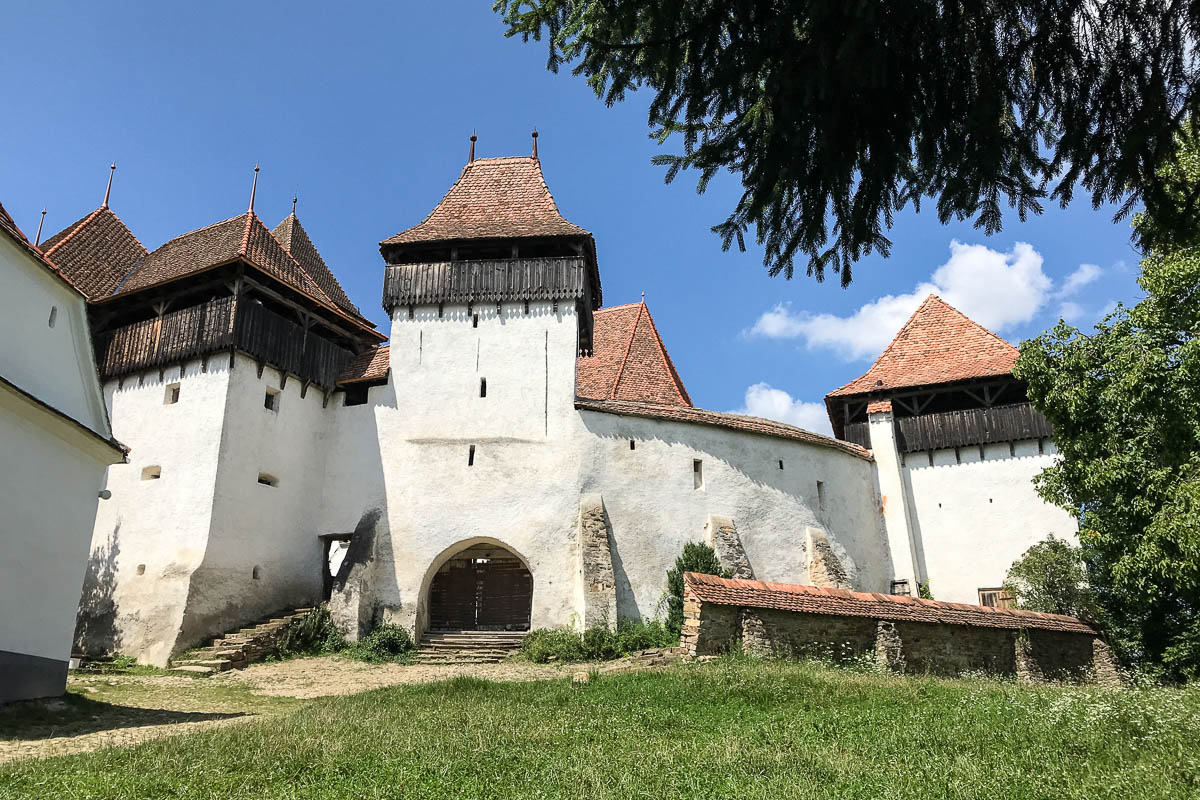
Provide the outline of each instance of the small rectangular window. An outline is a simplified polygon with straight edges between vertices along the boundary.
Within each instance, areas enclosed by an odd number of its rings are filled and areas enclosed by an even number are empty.
[[[824,485],[822,481],[817,481],[817,485],[818,507],[820,511],[825,511],[826,506]]]
[[[636,449],[636,445],[635,440],[630,440],[629,443],[629,449],[632,451]]]
[[[141,475],[141,480],[156,480],[161,478],[161,467],[156,465],[148,466],[143,469]]]
[[[1012,595],[1001,587],[994,588],[982,588],[978,589],[979,605],[1000,608],[1010,608],[1013,600]]]
[[[784,463],[782,459],[781,458],[778,462],[778,468],[781,470],[785,469],[784,468]]]
[[[904,580],[893,580],[891,583],[891,594],[895,595],[910,596],[909,582],[905,578]]]
[[[264,473],[259,473],[257,481],[260,485],[274,487],[278,486],[278,479],[274,476]]]
[[[479,396],[482,398],[486,398],[487,394],[487,382],[486,378],[480,378],[480,385]]]
[[[350,406],[363,405],[368,402],[369,392],[369,387],[366,383],[360,382],[351,384],[345,389],[344,396],[344,406]]]
[[[475,445],[470,445],[468,455],[468,466],[473,466],[475,455]]]
[[[167,405],[178,403],[180,395],[180,383],[167,384],[164,397],[164,404]]]
[[[264,408],[273,412],[278,412],[279,408],[279,390],[268,388],[266,391],[264,399]]]
[[[473,321],[473,328],[477,328],[478,327],[479,315],[477,314],[473,314],[472,323]]]
[[[698,459],[693,459],[694,490],[702,490],[704,486],[703,477],[703,469],[702,460]]]

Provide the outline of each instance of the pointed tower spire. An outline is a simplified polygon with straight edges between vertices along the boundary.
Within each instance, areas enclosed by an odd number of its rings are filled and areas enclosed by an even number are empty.
[[[45,218],[47,211],[44,207],[41,212],[41,218],[40,218],[34,245],[35,247],[40,245],[40,240],[42,233]]]
[[[538,151],[538,133],[535,126],[532,132],[532,158],[535,160],[539,160]]]
[[[248,213],[254,214],[254,208],[256,191],[257,179],[259,171],[259,166],[256,162],[254,169],[254,174],[248,212]]]
[[[110,173],[103,202],[101,208],[108,208],[113,178],[115,171],[115,160],[110,166]]]
[[[475,160],[475,145],[477,138],[475,129],[474,128],[470,139],[469,164]]]

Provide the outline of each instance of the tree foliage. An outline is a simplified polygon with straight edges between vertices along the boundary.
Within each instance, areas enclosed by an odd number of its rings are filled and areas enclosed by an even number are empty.
[[[1147,297],[1132,308],[1119,307],[1087,336],[1064,323],[1023,345],[1014,374],[1028,382],[1030,400],[1052,423],[1061,461],[1038,476],[1042,496],[1077,513],[1083,554],[1102,619],[1126,657],[1156,664],[1172,677],[1191,678],[1200,675],[1200,217],[1193,215],[1188,225],[1163,225],[1160,218],[1150,213],[1135,216],[1135,235],[1149,244],[1139,281]],[[1177,198],[1176,218],[1183,214],[1200,181],[1200,139],[1191,128],[1180,137],[1180,157],[1163,171],[1169,195]]]
[[[831,269],[848,285],[853,261],[871,252],[890,253],[887,233],[896,212],[929,197],[942,221],[969,219],[989,233],[1001,230],[1004,203],[1022,218],[1041,211],[1044,199],[1066,204],[1081,185],[1094,205],[1122,201],[1121,215],[1141,200],[1165,226],[1174,208],[1154,173],[1171,157],[1173,137],[1190,111],[1197,110],[1199,4],[1158,0],[979,0],[888,2],[884,0],[494,0],[510,35],[548,41],[550,70],[568,63],[609,106],[641,87],[654,92],[648,114],[653,136],[662,143],[679,133],[683,153],[655,156],[670,183],[683,169],[697,170],[700,193],[720,170],[739,175],[744,193],[728,218],[714,227],[726,249],[753,227],[772,275],[792,277],[795,259],[807,259],[807,273],[821,281]]]
[[[1014,598],[1018,608],[1029,610],[1088,618],[1094,618],[1095,614],[1086,570],[1079,547],[1050,535],[1047,539],[1031,547],[1010,567],[1003,586]]]
[[[707,544],[700,542],[690,542],[685,544],[682,554],[677,559],[673,568],[667,572],[667,629],[677,636],[681,630],[683,619],[683,603],[684,587],[683,576],[685,572],[716,575],[722,577],[729,577],[729,573],[723,568],[713,548]]]

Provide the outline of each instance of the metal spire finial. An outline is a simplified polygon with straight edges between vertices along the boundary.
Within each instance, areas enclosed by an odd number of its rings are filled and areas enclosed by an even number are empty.
[[[109,201],[112,184],[116,166],[115,167],[115,160],[110,166],[110,173],[102,206],[102,208],[107,208],[109,205]]]
[[[538,133],[535,125],[532,134],[532,157],[535,161],[539,159],[538,152]]]
[[[40,245],[40,236],[41,238],[45,218],[47,211],[44,207],[41,212],[41,218],[40,218],[34,245],[36,247]]]
[[[254,208],[256,191],[257,179],[259,171],[259,166],[256,162],[254,169],[254,174],[248,212],[252,214],[254,212]]]
[[[477,137],[475,129],[473,129],[472,134],[470,138],[470,143],[469,163],[475,161],[475,144],[477,140]]]
[[[298,196],[294,195],[292,199],[292,216],[296,216],[296,207],[298,199]]]

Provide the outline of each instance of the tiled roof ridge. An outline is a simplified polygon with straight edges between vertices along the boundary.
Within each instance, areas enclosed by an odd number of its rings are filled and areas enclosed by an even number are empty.
[[[694,406],[667,351],[651,314],[643,299],[642,304],[660,355],[665,363],[671,376],[674,387],[681,401],[688,406]]]
[[[272,232],[254,212],[249,212],[252,220],[256,221],[272,242],[274,242],[286,256],[291,263],[308,281],[319,294],[314,297],[333,307],[340,308],[313,277],[286,247],[279,243]],[[248,247],[249,235],[253,222],[249,222],[244,239],[243,247]],[[243,251],[241,255],[249,260],[253,260]]]
[[[451,194],[461,182],[474,162],[469,162],[462,167],[459,175],[438,201],[421,221],[384,240],[382,244],[407,232],[425,225],[437,212],[447,200]],[[476,161],[482,161],[486,159],[476,159]]]
[[[609,399],[616,399],[617,392],[620,385],[633,343],[636,337],[637,326],[641,318],[641,314],[645,309],[644,301],[638,305],[638,310],[633,324],[630,328],[630,334],[624,350],[623,356],[609,395]]]
[[[637,301],[618,305],[605,307],[594,309],[593,314],[601,314],[612,311],[622,310],[641,305],[641,301]]]
[[[316,279],[296,256],[292,251],[297,235],[297,229],[299,234],[311,249],[333,283],[350,304],[350,308],[344,307],[337,299],[330,297],[331,302],[346,311],[350,311],[361,317],[361,312],[349,298],[337,277],[328,266],[320,252],[293,210],[276,229],[269,231],[288,255],[303,269],[305,273],[321,290],[323,294],[329,295]],[[288,232],[288,243],[280,242],[274,232],[291,220]]]
[[[13,238],[17,240],[19,244],[27,249],[34,257],[74,291],[86,299],[86,294],[56,265],[52,262],[48,256],[29,240],[23,231],[0,202],[0,227]]]
[[[99,215],[107,207],[101,206],[79,220],[69,232],[50,247],[42,252],[47,258],[55,251],[59,249],[72,238],[82,229]]]
[[[855,457],[868,461],[874,460],[870,450],[859,445],[833,438],[774,420],[697,408],[690,405],[664,404],[625,400],[604,400],[576,397],[574,404],[576,409],[688,423],[705,424],[766,436],[790,439],[844,452]]]
[[[731,578],[689,572],[684,574],[685,583],[702,601],[722,605],[734,605],[833,615],[871,617],[916,622],[925,622],[1015,629],[1034,628],[1096,634],[1094,626],[1076,617],[1041,612],[948,602],[879,593],[856,592],[852,590]]]
[[[488,158],[477,158],[463,165],[459,175],[427,215],[419,222],[380,242],[380,246],[429,242],[495,238],[537,238],[545,236],[591,236],[589,232],[564,218],[546,181],[540,160],[531,156],[508,156]],[[523,186],[533,189],[542,208],[527,215],[531,220],[554,229],[515,231],[511,229],[480,233],[478,225],[462,214],[462,209],[480,200],[481,188],[488,190],[492,188],[478,182],[472,184],[467,181],[475,170],[503,165],[518,165],[532,169],[531,175],[522,171],[512,173],[524,180]],[[439,219],[439,212],[451,215],[448,219]],[[485,182],[489,179],[482,175],[479,180]],[[536,201],[530,208],[537,209]]]
[[[873,389],[869,388],[847,391],[850,387],[868,377],[876,368],[885,363],[905,338],[905,334],[923,320],[925,310],[933,304],[960,318],[973,329],[979,331],[1008,351],[1017,352],[1017,348],[1005,339],[969,317],[932,291],[927,296],[896,333],[888,345],[872,363],[864,373],[831,391],[825,396],[829,398],[844,394],[850,395],[870,393]],[[881,388],[885,389],[901,388],[893,384]]]

